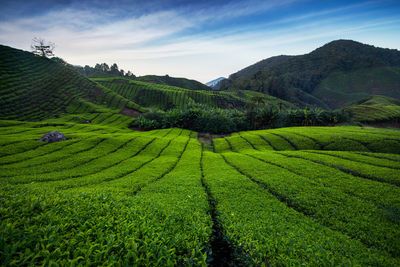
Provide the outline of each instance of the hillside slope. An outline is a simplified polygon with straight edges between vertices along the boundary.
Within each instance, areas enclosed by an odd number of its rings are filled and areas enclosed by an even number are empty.
[[[153,107],[165,110],[173,108],[185,108],[192,104],[203,104],[212,107],[216,107],[224,109],[230,109],[235,108],[240,109],[245,107],[255,97],[261,97],[267,103],[274,106],[293,107],[292,104],[278,98],[263,94],[258,92],[246,91],[231,91],[191,90],[179,87],[162,84],[157,84],[139,81],[116,76],[107,78],[91,78],[98,84],[110,89],[120,95],[135,102],[144,107]]]
[[[173,86],[192,90],[211,90],[211,88],[195,80],[188,79],[184,78],[179,78],[171,77],[167,75],[163,76],[151,75],[144,75],[146,76],[141,76],[136,78],[136,80],[146,82],[165,85]]]
[[[400,100],[388,97],[377,95],[375,95],[354,105],[349,106],[344,109],[350,111],[353,115],[353,119],[357,121],[366,122],[391,122],[400,121]]]
[[[259,62],[231,75],[228,80],[222,82],[221,89],[240,90],[251,90],[263,92],[302,105],[314,105],[326,108],[339,108],[374,94],[385,95],[391,97],[400,98],[400,52],[397,50],[383,49],[349,40],[338,40],[329,43],[307,54],[298,56],[279,56],[266,59]]]
[[[19,50],[9,47],[0,45],[0,119],[38,120],[58,116],[65,113],[106,112],[116,113],[125,108],[144,110],[132,101],[122,97],[110,90],[88,79],[77,72],[72,68],[58,60],[54,60],[37,56],[25,51]]]

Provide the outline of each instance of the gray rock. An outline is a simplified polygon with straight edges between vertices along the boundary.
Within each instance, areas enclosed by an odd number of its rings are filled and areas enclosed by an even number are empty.
[[[54,131],[47,133],[41,137],[38,141],[49,142],[65,141],[66,139],[66,137],[61,133],[57,131]]]

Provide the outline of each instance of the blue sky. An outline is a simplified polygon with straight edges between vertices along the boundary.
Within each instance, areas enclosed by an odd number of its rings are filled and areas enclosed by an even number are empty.
[[[271,0],[223,1],[191,1],[177,0],[153,1],[149,0],[127,1],[76,0],[54,1],[47,0],[37,1],[2,0],[0,8],[0,43],[28,51],[33,37],[41,37],[56,44],[55,54],[72,64],[81,65],[105,62],[109,64],[116,62],[120,68],[133,71],[135,75],[155,74],[189,78],[207,82],[218,77],[228,75],[260,60],[273,56],[284,54],[296,55],[307,53],[328,42],[338,39],[350,39],[385,48],[400,49],[400,0],[358,1]]]

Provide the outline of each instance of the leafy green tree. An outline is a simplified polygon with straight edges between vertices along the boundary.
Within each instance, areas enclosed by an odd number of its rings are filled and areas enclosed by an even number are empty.
[[[120,73],[118,67],[116,63],[115,63],[111,66],[110,71],[110,73],[115,75],[119,75]]]

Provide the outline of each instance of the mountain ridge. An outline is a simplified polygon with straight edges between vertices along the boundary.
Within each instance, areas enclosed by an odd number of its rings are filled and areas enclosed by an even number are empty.
[[[220,86],[222,90],[251,90],[263,92],[303,106],[308,105],[313,105],[325,108],[336,109],[372,94],[370,93],[364,94],[358,98],[348,92],[343,97],[338,93],[330,98],[343,98],[344,100],[337,103],[329,99],[321,99],[321,89],[318,94],[314,92],[323,82],[327,78],[334,73],[339,73],[343,76],[359,74],[353,72],[382,68],[395,68],[400,67],[400,51],[394,49],[380,48],[350,40],[335,40],[320,47],[307,54],[295,56],[276,56],[262,60],[239,71],[230,75],[228,80],[223,81]],[[377,86],[382,88],[376,92],[372,93],[386,95],[390,97],[398,97],[400,94],[399,88],[394,88],[400,82],[400,77],[389,75],[388,79],[384,83],[371,85],[365,87],[366,91],[372,90],[372,86]],[[377,79],[382,72],[378,73],[368,73],[371,75],[366,79],[372,80]],[[346,90],[350,89],[350,84],[347,86],[341,86]],[[396,72],[396,69],[390,69],[389,72]],[[347,94],[351,99],[347,101]],[[337,90],[334,88],[329,88],[329,90]],[[359,79],[358,83],[364,82]]]

